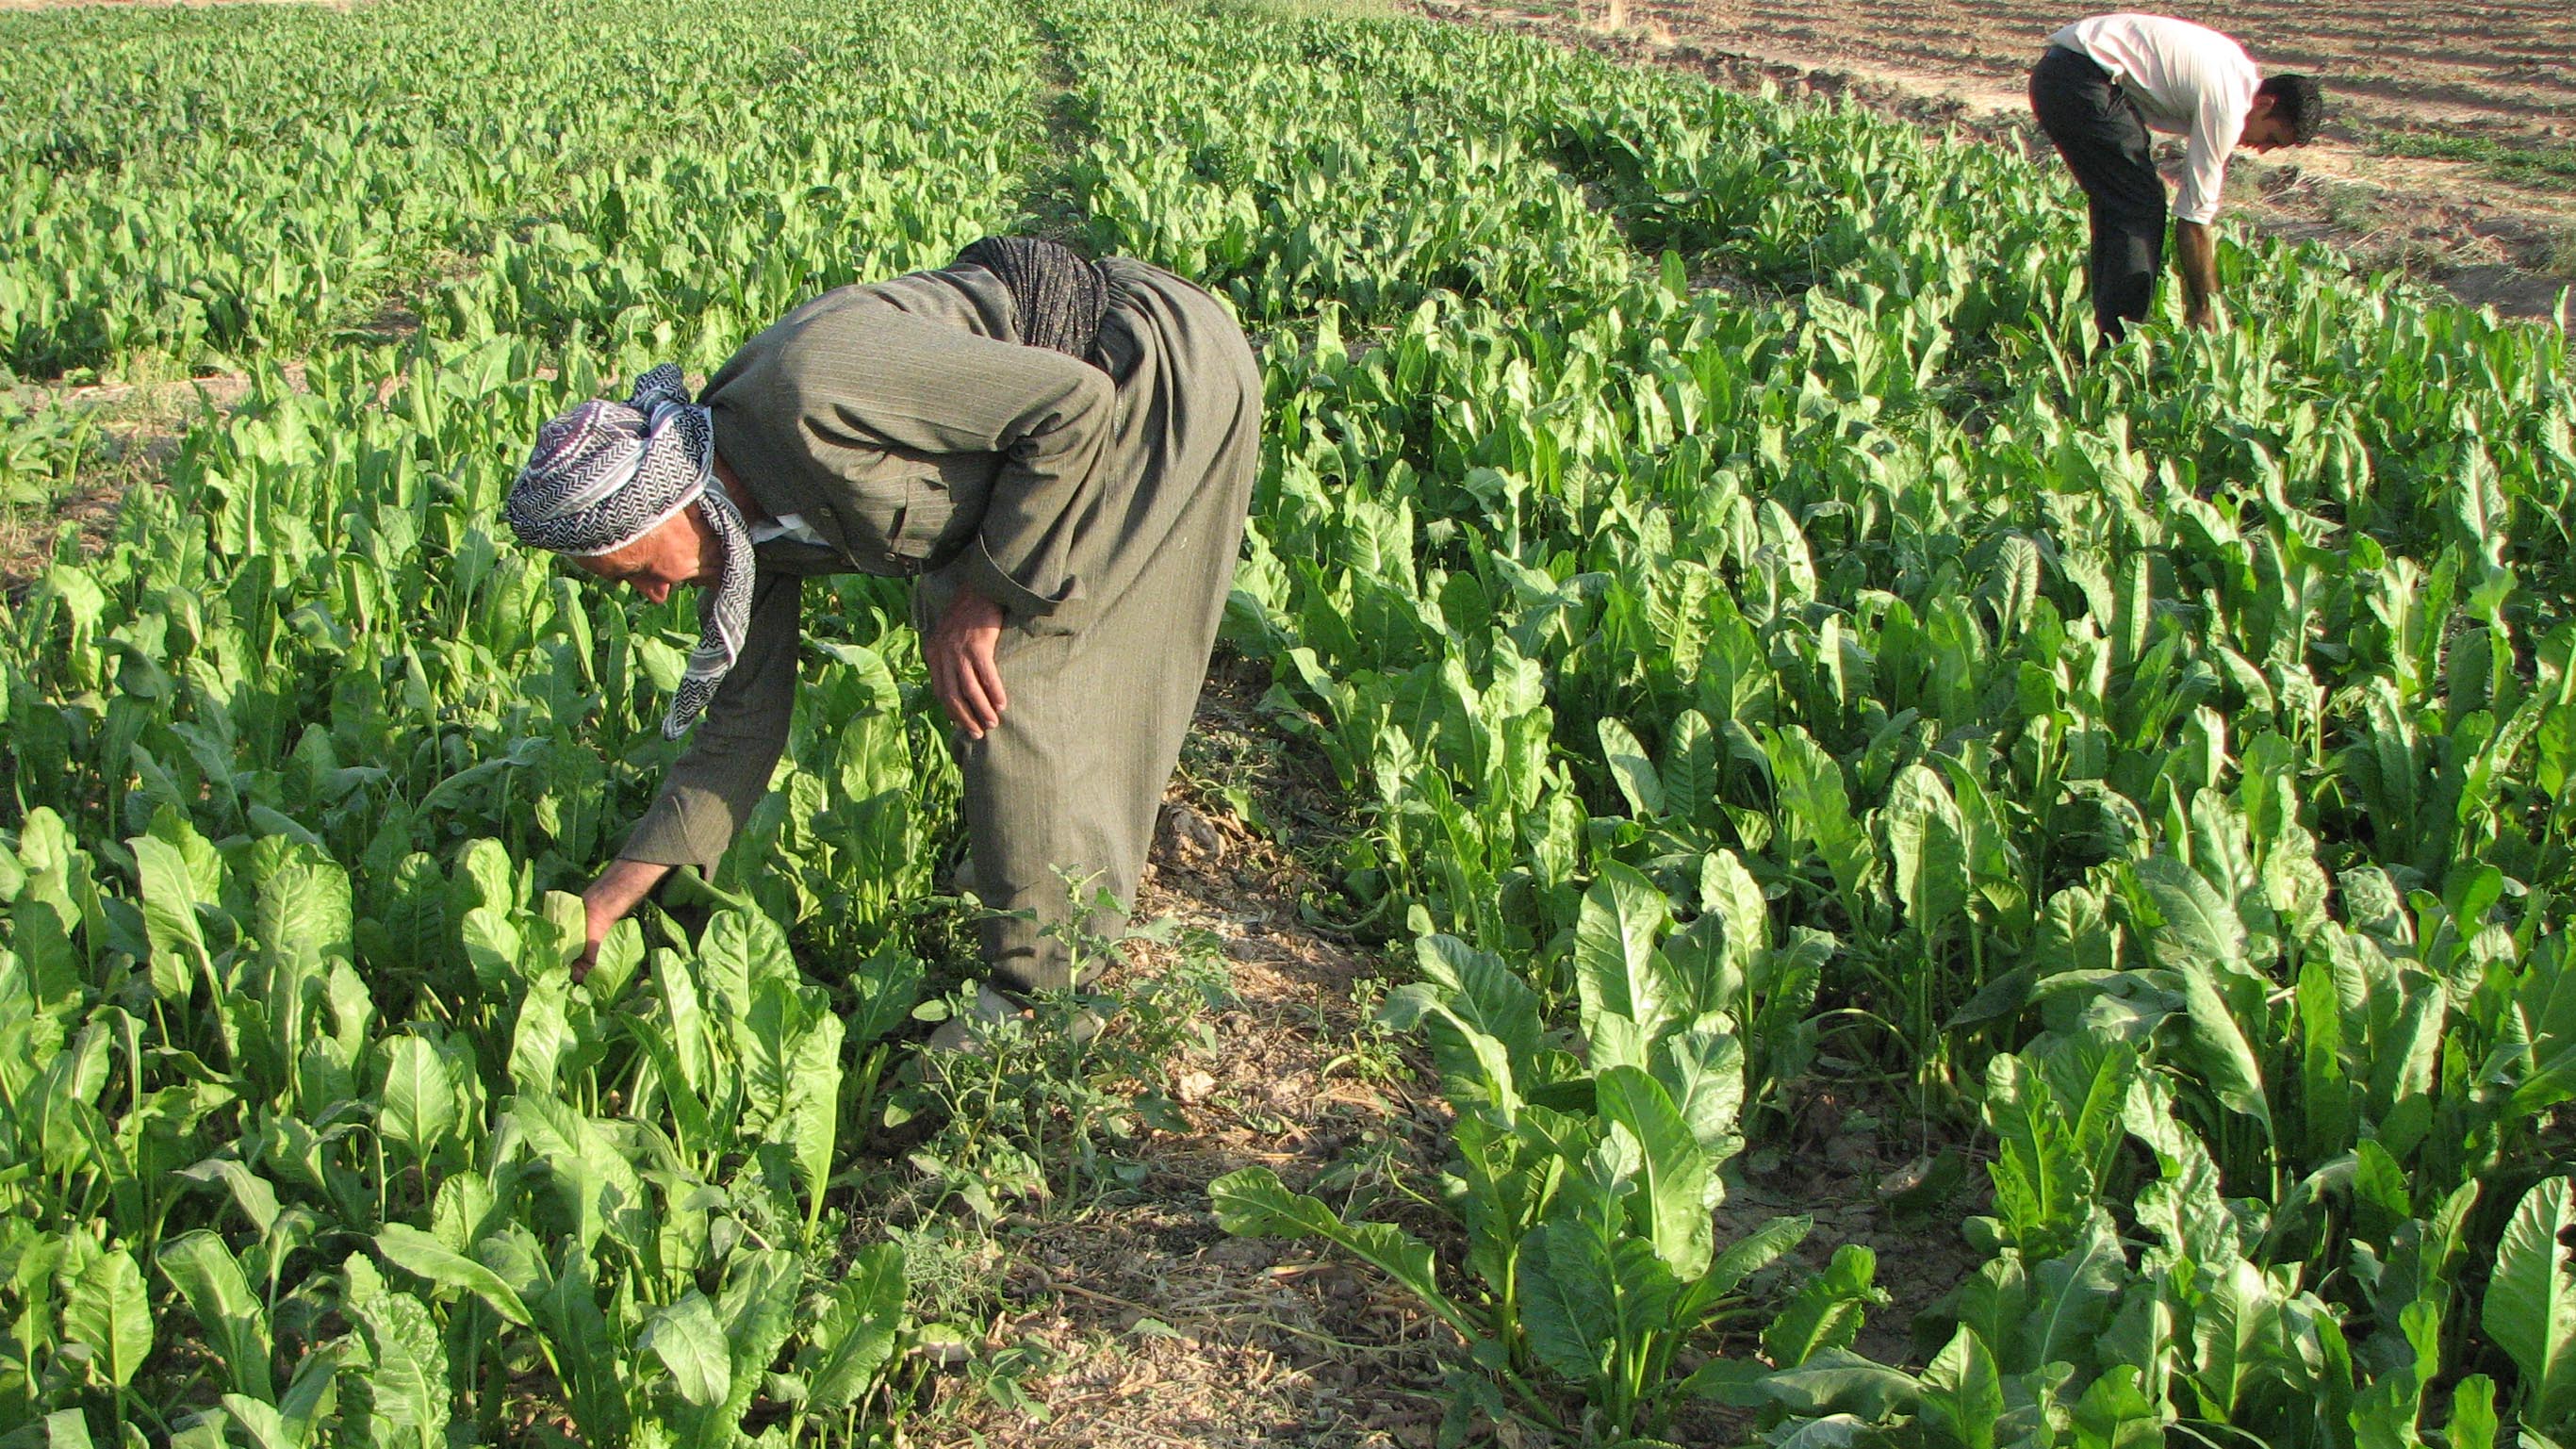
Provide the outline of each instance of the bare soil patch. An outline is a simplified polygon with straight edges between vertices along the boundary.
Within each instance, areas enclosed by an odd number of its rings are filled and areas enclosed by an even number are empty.
[[[1374,1449],[1430,1444],[1442,1407],[1431,1395],[1456,1339],[1397,1289],[1318,1244],[1230,1238],[1214,1224],[1206,1189],[1217,1176],[1251,1165],[1269,1166],[1292,1186],[1340,1201],[1393,1171],[1416,1173],[1437,1160],[1446,1118],[1434,1090],[1367,1021],[1385,965],[1379,952],[1312,919],[1319,885],[1298,854],[1344,829],[1337,797],[1258,714],[1266,670],[1223,655],[1209,681],[1138,900],[1139,919],[1164,916],[1222,939],[1235,1000],[1213,1019],[1217,1050],[1179,1062],[1172,1082],[1182,1129],[1158,1132],[1145,1149],[1146,1177],[1075,1216],[1006,1227],[1008,1257],[998,1265],[1005,1308],[987,1330],[986,1348],[1034,1349],[1043,1367],[1017,1386],[1033,1408],[974,1398],[968,1381],[952,1381],[954,1403],[933,1409],[911,1437],[920,1444],[1322,1446]],[[1237,809],[1250,800],[1260,825]]]
[[[104,546],[128,490],[159,484],[189,427],[208,410],[222,412],[237,406],[251,388],[247,375],[223,375],[181,381],[68,386],[36,384],[0,390],[0,432],[29,417],[82,417],[87,436],[62,440],[72,475],[45,498],[14,497],[0,506],[0,594],[16,599],[52,561],[63,528],[74,528],[83,558]],[[289,379],[302,386],[302,364],[289,364]]]
[[[2489,163],[2386,153],[2465,141],[2518,157],[2561,157],[2576,146],[2576,8],[2558,0],[2507,0],[2438,6],[2426,0],[2364,0],[2329,12],[2280,0],[2216,0],[2178,13],[2234,34],[2267,71],[2308,70],[2325,84],[2335,118],[2317,144],[2262,157],[2240,152],[2230,165],[2230,207],[2267,232],[2344,247],[2371,264],[2396,266],[2509,316],[2559,317],[2560,293],[2576,279],[2576,182],[2525,169],[2508,176]],[[1602,27],[1603,4],[1524,0],[1415,0],[1433,18],[1530,30],[1632,62],[1682,68],[1738,92],[1770,85],[1786,96],[1841,97],[1928,128],[2018,147],[2041,165],[2060,165],[2029,119],[2025,76],[2055,29],[2091,10],[2030,0],[1858,0],[1822,8],[1783,0],[1631,0],[1626,30]]]
[[[169,381],[84,384],[35,383],[0,389],[0,432],[41,410],[89,416],[92,427],[69,485],[40,501],[0,501],[0,595],[16,599],[52,561],[64,525],[75,526],[80,556],[91,557],[106,544],[128,491],[165,484],[167,467],[191,429],[206,417],[226,414],[241,406],[254,389],[248,373],[222,373]],[[308,392],[304,362],[284,362],[279,370],[292,391]],[[377,391],[376,406],[383,406],[403,382],[400,374],[385,379]]]

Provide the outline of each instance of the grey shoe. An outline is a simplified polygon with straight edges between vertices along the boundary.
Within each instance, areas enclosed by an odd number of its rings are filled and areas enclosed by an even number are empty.
[[[953,1052],[972,1049],[976,1045],[977,1025],[994,1025],[1026,1013],[1025,1009],[987,984],[979,984],[976,998],[966,1014],[952,1016],[935,1030],[926,1043],[926,1049],[935,1052]]]
[[[937,1028],[924,1045],[929,1052],[954,1052],[978,1049],[978,1027],[996,1025],[1014,1018],[1033,1019],[1034,1011],[985,983],[979,983],[975,1000],[967,1013],[951,1017]],[[1075,1045],[1086,1044],[1098,1036],[1105,1023],[1097,1012],[1085,1008],[1075,1013],[1066,1034]]]

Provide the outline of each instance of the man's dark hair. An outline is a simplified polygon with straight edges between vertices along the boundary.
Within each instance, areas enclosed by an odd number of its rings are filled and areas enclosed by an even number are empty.
[[[2325,104],[2321,88],[2315,78],[2301,74],[2280,74],[2263,79],[2257,94],[2273,97],[2273,114],[2290,124],[2293,135],[2292,144],[2305,145],[2315,138],[2324,123]]]

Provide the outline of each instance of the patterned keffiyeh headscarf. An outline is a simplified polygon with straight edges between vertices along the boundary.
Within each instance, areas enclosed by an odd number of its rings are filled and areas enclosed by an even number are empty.
[[[740,652],[747,628],[756,566],[748,526],[714,475],[713,432],[708,410],[690,402],[680,369],[667,363],[645,372],[626,403],[589,401],[545,423],[505,503],[505,517],[521,542],[574,557],[595,557],[627,546],[694,503],[725,549],[721,578],[700,594],[700,637],[664,719],[664,736],[677,739],[704,710]]]

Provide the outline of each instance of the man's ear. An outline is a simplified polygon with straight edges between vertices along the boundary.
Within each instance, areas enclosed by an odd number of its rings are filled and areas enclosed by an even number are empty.
[[[2252,99],[2248,114],[2249,119],[2269,116],[2277,107],[2277,97],[2269,93],[2258,92]]]

